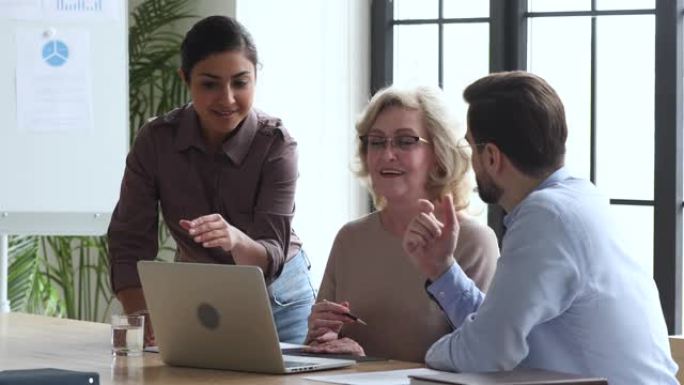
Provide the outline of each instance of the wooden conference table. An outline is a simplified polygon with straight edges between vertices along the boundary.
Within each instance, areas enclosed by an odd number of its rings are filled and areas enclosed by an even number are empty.
[[[200,384],[204,383],[219,384],[247,384],[281,385],[314,384],[302,378],[313,373],[289,375],[271,375],[213,370],[184,368],[167,366],[161,362],[159,355],[154,353],[144,353],[142,357],[112,357],[110,351],[110,326],[106,324],[53,318],[19,313],[0,314],[0,370],[39,368],[55,368],[82,371],[99,372],[101,384]],[[419,364],[394,361],[362,362],[351,368],[315,373],[328,374],[416,368]]]

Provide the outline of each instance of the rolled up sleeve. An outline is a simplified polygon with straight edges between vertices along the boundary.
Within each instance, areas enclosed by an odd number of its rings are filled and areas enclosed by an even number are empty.
[[[574,238],[567,236],[573,230],[561,218],[542,210],[527,209],[519,214],[514,225],[508,229],[505,245],[489,293],[475,306],[469,305],[463,294],[475,292],[460,286],[467,282],[464,278],[452,279],[457,274],[445,275],[443,286],[434,289],[453,293],[453,300],[443,302],[456,317],[449,315],[458,329],[436,341],[426,354],[426,365],[437,370],[482,372],[514,369],[529,354],[528,338],[533,328],[550,320],[563,313],[573,301],[580,285],[580,269],[573,256],[577,254],[576,245],[583,237]]]
[[[267,281],[271,281],[279,276],[287,257],[291,234],[291,224],[294,214],[295,205],[294,200],[298,174],[297,169],[298,160],[295,141],[287,136],[275,141],[263,169],[262,179],[254,212],[254,221],[250,235],[255,241],[264,246],[269,261],[267,270],[264,274]]]

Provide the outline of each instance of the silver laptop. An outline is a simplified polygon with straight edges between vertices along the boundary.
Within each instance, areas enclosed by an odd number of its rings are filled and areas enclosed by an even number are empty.
[[[334,359],[283,355],[280,349],[278,337],[262,272],[258,267],[193,263],[173,263],[142,261],[137,265],[161,358],[167,365],[245,371],[264,373],[292,373],[344,367],[356,364],[353,360]]]

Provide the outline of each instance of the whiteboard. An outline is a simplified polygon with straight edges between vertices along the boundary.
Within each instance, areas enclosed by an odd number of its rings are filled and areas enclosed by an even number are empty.
[[[128,37],[126,0],[0,0],[0,125],[0,234],[75,235],[100,235],[105,233],[114,207],[117,201],[128,147]],[[38,103],[55,97],[51,92],[24,87],[31,76],[20,76],[25,70],[22,60],[45,60],[47,51],[38,52],[31,46],[34,36],[47,39],[74,36],[84,37],[79,45],[73,44],[72,53],[51,64],[60,66],[62,61],[78,59],[87,64],[87,71],[83,71],[83,82],[61,79],[68,85],[88,90],[86,99],[79,96],[89,119],[88,124],[70,125],[66,124],[40,127],[32,115],[50,117],[51,110]],[[28,97],[18,98],[19,89],[33,91]],[[36,79],[35,86],[41,87],[48,83]]]

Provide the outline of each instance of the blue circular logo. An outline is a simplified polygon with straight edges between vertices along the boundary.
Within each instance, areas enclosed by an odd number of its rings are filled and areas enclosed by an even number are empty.
[[[49,65],[55,67],[61,66],[66,63],[69,55],[69,51],[67,45],[63,42],[59,40],[50,40],[43,46],[42,55],[43,60]]]

